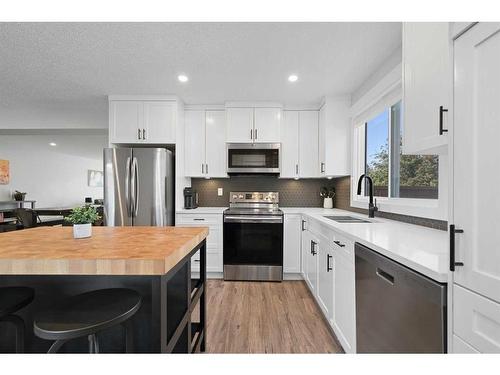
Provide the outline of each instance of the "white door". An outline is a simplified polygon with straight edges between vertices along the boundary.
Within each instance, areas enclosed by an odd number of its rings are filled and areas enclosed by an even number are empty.
[[[407,154],[423,154],[446,153],[447,133],[440,133],[440,106],[445,110],[450,109],[450,100],[449,95],[452,79],[452,74],[450,58],[449,23],[412,22],[403,24],[403,128],[403,151]],[[448,129],[451,112],[442,112],[443,128]]]
[[[281,108],[255,108],[254,113],[254,141],[260,143],[280,143],[281,112]]]
[[[226,168],[226,149],[225,138],[226,120],[224,111],[207,111],[205,120],[206,126],[206,161],[205,172],[210,177],[227,177]]]
[[[226,119],[227,123],[226,134],[226,142],[243,143],[249,143],[253,142],[254,136],[253,128],[254,120],[254,108],[226,108]]]
[[[285,178],[293,178],[298,177],[299,169],[299,111],[283,111],[283,119],[281,127],[281,164],[280,177]]]
[[[301,215],[285,214],[284,219],[284,235],[283,258],[283,273],[300,273],[301,267]]]
[[[325,175],[326,153],[326,109],[324,104],[319,111],[318,128],[319,126],[318,135],[318,169],[319,167],[318,175]]]
[[[184,116],[185,132],[185,175],[188,177],[203,177],[205,174],[205,110],[190,110],[185,112]],[[221,152],[225,148],[221,148]]]
[[[354,263],[347,258],[346,254],[337,249],[334,254],[334,273],[335,277],[334,284],[334,325],[336,329],[336,333],[344,349],[347,353],[351,353],[355,352],[356,321],[355,314],[355,270]]]
[[[318,111],[299,111],[299,173],[300,177],[316,177],[319,175],[318,166]]]
[[[144,101],[144,115],[143,138],[146,143],[159,144],[157,143],[166,144],[175,144],[176,111],[176,107],[177,105],[175,101]]]
[[[135,143],[142,142],[143,108],[143,103],[139,101],[109,101],[109,123],[111,128],[110,135],[110,143]]]
[[[500,207],[500,176],[498,169],[500,158],[500,148],[498,144],[500,137],[500,23],[481,23],[473,27],[455,42],[455,86],[454,90],[455,104],[453,143],[453,200],[454,214],[453,223],[465,233],[455,234],[456,252],[456,261],[465,263],[463,267],[457,267],[453,277],[456,283],[494,300],[500,303],[500,237],[498,211]]]
[[[319,245],[318,258],[318,302],[329,322],[331,322],[333,318],[334,284],[334,261],[332,251],[327,242],[322,240]]]

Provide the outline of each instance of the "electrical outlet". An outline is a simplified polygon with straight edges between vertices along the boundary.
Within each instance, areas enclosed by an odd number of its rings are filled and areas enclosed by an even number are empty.
[[[218,188],[218,196],[223,196],[223,188]]]

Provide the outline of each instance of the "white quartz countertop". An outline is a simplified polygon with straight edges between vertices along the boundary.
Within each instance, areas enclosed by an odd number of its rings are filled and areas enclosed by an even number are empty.
[[[448,248],[448,232],[381,218],[368,219],[367,216],[347,211],[335,209],[280,207],[285,214],[302,214],[308,216],[337,231],[349,238],[366,246],[396,261],[439,282],[448,282],[449,257]],[[370,220],[372,223],[339,223],[324,217],[328,215],[346,215]]]
[[[191,209],[187,209],[183,208],[181,209],[177,209],[176,212],[178,214],[222,214],[224,210],[225,210],[229,207],[197,207],[199,208]]]

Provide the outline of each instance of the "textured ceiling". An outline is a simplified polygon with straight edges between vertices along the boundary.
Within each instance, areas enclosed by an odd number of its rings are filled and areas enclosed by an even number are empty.
[[[294,104],[317,103],[324,94],[342,95],[351,93],[365,81],[401,43],[401,23],[396,23],[2,23],[0,27],[0,127],[98,127],[107,125],[106,94],[178,94],[187,104],[206,103],[222,103],[228,100],[263,100]],[[190,79],[187,84],[180,84],[175,77],[184,72]],[[298,83],[290,84],[286,79],[292,72],[299,76]]]

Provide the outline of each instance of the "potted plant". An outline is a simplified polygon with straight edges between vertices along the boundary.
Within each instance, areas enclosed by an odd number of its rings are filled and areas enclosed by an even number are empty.
[[[66,217],[65,220],[73,224],[73,235],[75,239],[82,238],[86,238],[91,236],[92,232],[92,224],[96,221],[100,219],[100,217],[95,207],[89,206],[84,206],[82,207],[78,207],[72,210],[71,214]]]
[[[333,208],[333,199],[335,196],[335,188],[333,187],[328,188],[323,186],[320,190],[320,196],[324,199],[324,203],[323,207],[326,208]]]

